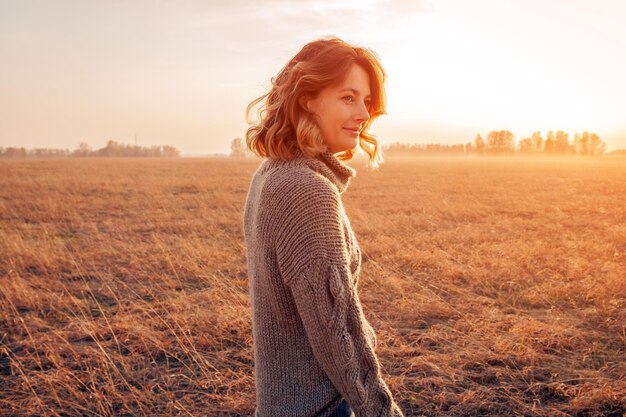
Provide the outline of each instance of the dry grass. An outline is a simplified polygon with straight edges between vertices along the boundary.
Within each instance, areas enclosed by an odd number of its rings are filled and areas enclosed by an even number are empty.
[[[626,160],[606,157],[601,163],[579,159],[422,158],[389,160],[377,174],[354,162],[359,172],[343,200],[365,255],[360,290],[365,312],[378,332],[378,351],[386,378],[407,416],[624,416],[626,408]],[[259,161],[183,160],[17,160],[0,163],[0,415],[100,416],[115,415],[204,415],[251,416],[254,409],[253,359],[242,223],[242,209],[249,180]]]

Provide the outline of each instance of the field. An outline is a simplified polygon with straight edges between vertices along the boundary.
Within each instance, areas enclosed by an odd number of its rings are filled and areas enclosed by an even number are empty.
[[[583,159],[444,157],[422,157],[410,159],[391,159],[377,172],[368,171],[359,161],[353,163],[359,172],[342,198],[364,255],[359,292],[366,315],[376,330],[384,376],[406,416],[626,416],[626,158]],[[209,159],[63,159],[56,160],[0,160],[0,416],[253,416],[255,401],[251,329],[242,212],[248,185],[259,160]]]

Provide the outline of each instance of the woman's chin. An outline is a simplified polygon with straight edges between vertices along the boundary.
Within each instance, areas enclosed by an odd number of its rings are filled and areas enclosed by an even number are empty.
[[[359,143],[359,138],[358,136],[355,138],[351,138],[350,140],[346,140],[342,143],[337,145],[332,146],[327,144],[327,148],[330,152],[334,154],[357,148]]]

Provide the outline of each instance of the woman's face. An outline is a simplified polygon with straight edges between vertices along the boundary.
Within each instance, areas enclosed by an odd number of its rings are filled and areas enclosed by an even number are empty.
[[[368,74],[361,66],[354,64],[349,70],[345,79],[339,84],[325,88],[317,96],[307,102],[307,109],[316,115],[317,123],[321,130],[326,145],[332,153],[336,153],[355,148],[358,144],[359,136],[369,118],[368,108],[370,103],[370,82]]]

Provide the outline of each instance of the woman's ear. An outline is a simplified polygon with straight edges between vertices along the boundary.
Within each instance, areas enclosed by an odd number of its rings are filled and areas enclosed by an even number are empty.
[[[301,95],[298,101],[301,108],[307,112],[310,112],[309,105],[309,103],[310,99],[308,95]]]

